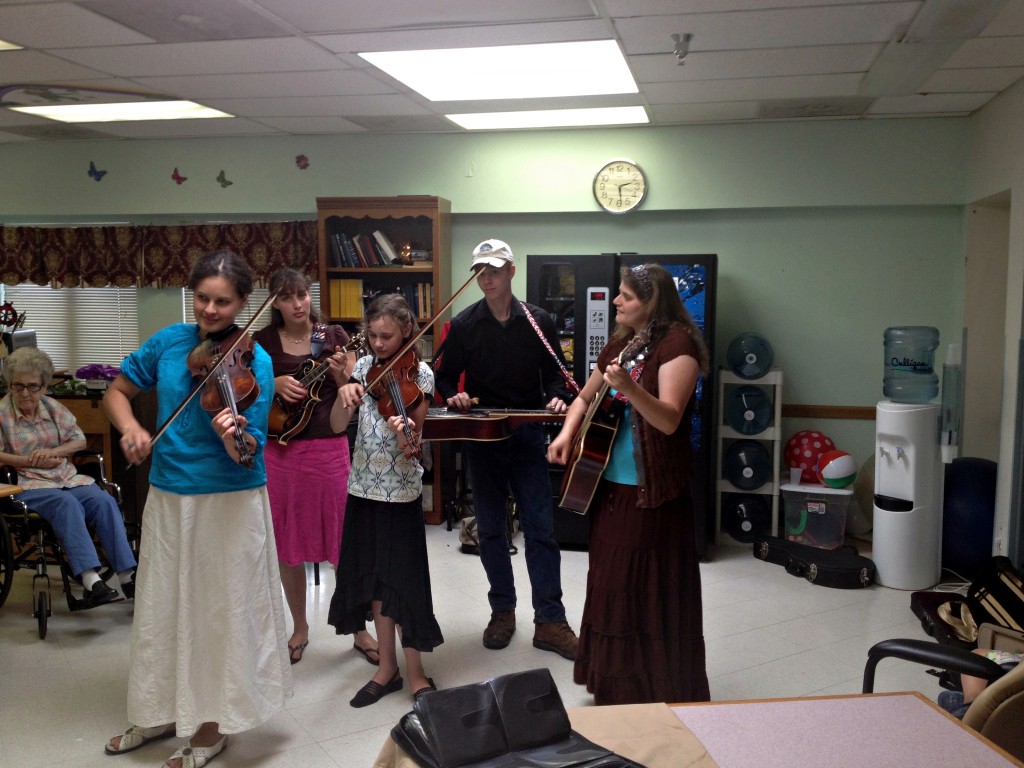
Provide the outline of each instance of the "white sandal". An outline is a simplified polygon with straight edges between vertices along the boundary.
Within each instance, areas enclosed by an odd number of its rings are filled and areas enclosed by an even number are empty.
[[[172,760],[181,759],[181,768],[202,768],[226,748],[227,735],[223,735],[215,744],[205,747],[194,747],[187,745],[175,751],[167,760],[164,765],[167,766]]]
[[[148,728],[132,725],[127,728],[120,736],[120,741],[117,748],[112,748],[108,740],[104,750],[106,754],[111,755],[124,754],[138,749],[150,742],[175,736],[175,729],[173,724]]]

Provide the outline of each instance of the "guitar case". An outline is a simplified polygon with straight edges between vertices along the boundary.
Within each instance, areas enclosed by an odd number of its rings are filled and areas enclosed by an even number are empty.
[[[753,556],[766,562],[781,565],[792,575],[807,579],[810,583],[831,588],[849,589],[866,587],[875,582],[876,570],[873,561],[859,554],[853,545],[844,545],[836,549],[828,550],[772,536],[761,536],[753,542]]]

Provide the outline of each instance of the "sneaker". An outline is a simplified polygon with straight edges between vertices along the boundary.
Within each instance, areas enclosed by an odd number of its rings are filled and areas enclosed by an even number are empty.
[[[121,598],[115,590],[102,581],[97,581],[91,589],[87,588],[84,589],[83,600],[87,608],[98,606],[119,600]]]
[[[508,646],[515,631],[515,611],[494,611],[488,624],[483,634],[483,645],[490,649],[502,649]]]
[[[569,660],[575,660],[578,646],[578,638],[566,621],[556,622],[535,623],[535,632],[533,642],[534,647],[543,650],[552,651]]]

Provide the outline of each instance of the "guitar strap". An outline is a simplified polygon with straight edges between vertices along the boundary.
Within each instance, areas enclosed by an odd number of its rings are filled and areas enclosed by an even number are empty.
[[[569,373],[551,346],[537,322],[524,303],[519,301],[521,307],[534,330],[557,365],[569,391],[575,394],[579,394],[580,387]]]

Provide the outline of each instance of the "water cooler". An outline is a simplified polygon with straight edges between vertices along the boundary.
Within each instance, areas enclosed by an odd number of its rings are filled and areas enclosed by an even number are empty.
[[[873,510],[872,556],[876,566],[878,583],[887,587],[905,590],[925,590],[939,582],[941,574],[941,535],[943,496],[943,468],[939,443],[939,404],[880,401],[876,408],[876,439],[875,492]]]
[[[938,379],[932,362],[940,335],[936,328],[921,326],[888,328],[884,334],[885,348],[884,399],[876,407],[875,491],[873,509],[872,557],[876,565],[878,583],[887,587],[906,590],[925,590],[939,582],[941,575],[941,556],[944,470],[940,445],[941,406],[931,402],[938,394]]]

